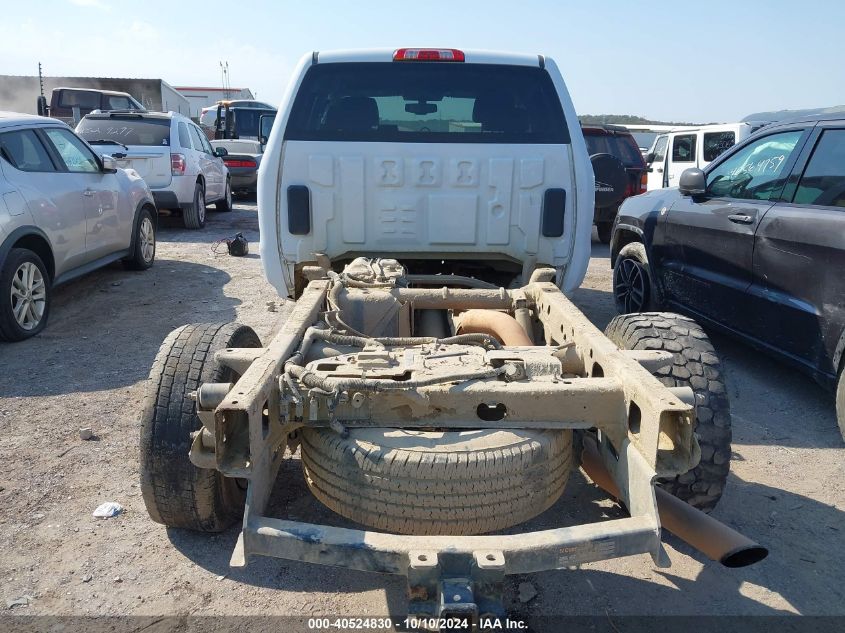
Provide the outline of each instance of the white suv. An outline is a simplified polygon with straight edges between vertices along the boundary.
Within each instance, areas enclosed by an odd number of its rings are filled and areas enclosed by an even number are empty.
[[[260,251],[267,278],[283,296],[297,296],[304,286],[303,267],[323,254],[338,266],[359,256],[400,258],[410,273],[469,275],[507,287],[521,278],[525,284],[535,267],[555,267],[558,285],[566,292],[580,285],[588,265],[595,192],[594,175],[582,132],[565,84],[553,60],[541,56],[443,50],[400,49],[396,51],[337,52],[306,54],[295,72],[268,141],[258,178],[258,201],[261,236]]]
[[[114,156],[119,167],[133,169],[142,176],[152,191],[157,207],[181,212],[186,228],[200,229],[205,225],[207,204],[215,203],[217,211],[230,211],[233,203],[228,169],[221,158],[227,153],[225,149],[213,149],[202,130],[188,118],[175,112],[162,113],[114,112],[93,112],[85,116],[76,128],[77,133],[102,153]]]

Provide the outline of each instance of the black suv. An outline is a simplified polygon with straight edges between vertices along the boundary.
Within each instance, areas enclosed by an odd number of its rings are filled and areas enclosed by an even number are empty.
[[[596,176],[596,194],[594,220],[599,240],[606,244],[610,242],[614,219],[621,204],[626,198],[646,192],[647,167],[636,141],[628,129],[621,126],[585,123],[581,125],[582,131]]]
[[[845,119],[841,116],[813,117],[769,125],[723,154],[704,170],[690,168],[682,174],[678,188],[656,190],[626,201],[621,208],[612,234],[611,259],[615,302],[620,313],[646,311],[666,306],[741,337],[756,347],[776,355],[812,375],[817,381],[837,391],[837,418],[845,438],[845,379],[843,373],[845,342]]]

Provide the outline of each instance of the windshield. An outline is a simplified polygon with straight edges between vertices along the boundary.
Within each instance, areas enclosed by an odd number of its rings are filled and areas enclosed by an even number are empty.
[[[116,117],[102,118],[86,118],[79,123],[76,132],[88,142],[111,140],[127,145],[170,146],[170,119],[136,118],[120,118]]]
[[[547,72],[539,67],[427,62],[387,62],[383,63],[346,63],[320,64],[310,68],[297,94],[285,135],[285,139],[306,140],[380,141],[410,142],[569,143],[566,123],[555,89]]]

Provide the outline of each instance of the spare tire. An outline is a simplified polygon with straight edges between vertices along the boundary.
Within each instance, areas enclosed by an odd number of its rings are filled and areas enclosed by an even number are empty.
[[[624,164],[615,156],[605,153],[598,153],[590,157],[595,177],[595,204],[596,208],[612,207],[618,205],[624,199],[628,186],[628,176]]]
[[[366,526],[397,533],[420,535],[472,535],[506,528],[528,520],[550,507],[561,495],[573,464],[572,430],[469,430],[438,432],[407,429],[350,429],[346,438],[329,429],[303,429],[301,451],[304,474],[310,490],[325,505],[339,514]]]

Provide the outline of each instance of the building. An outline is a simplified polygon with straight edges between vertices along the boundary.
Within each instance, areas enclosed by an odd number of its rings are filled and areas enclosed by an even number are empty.
[[[43,78],[45,95],[49,103],[51,93],[54,88],[86,88],[127,92],[150,111],[173,111],[189,116],[191,105],[188,99],[162,79],[114,78],[80,77],[59,77],[49,76]],[[31,76],[0,75],[0,110],[5,110],[33,114],[37,114],[37,99],[40,93],[38,76]]]
[[[198,118],[203,107],[215,105],[219,100],[238,99],[254,99],[252,92],[246,88],[199,87],[176,87],[174,88],[190,102],[190,116],[193,118]]]

